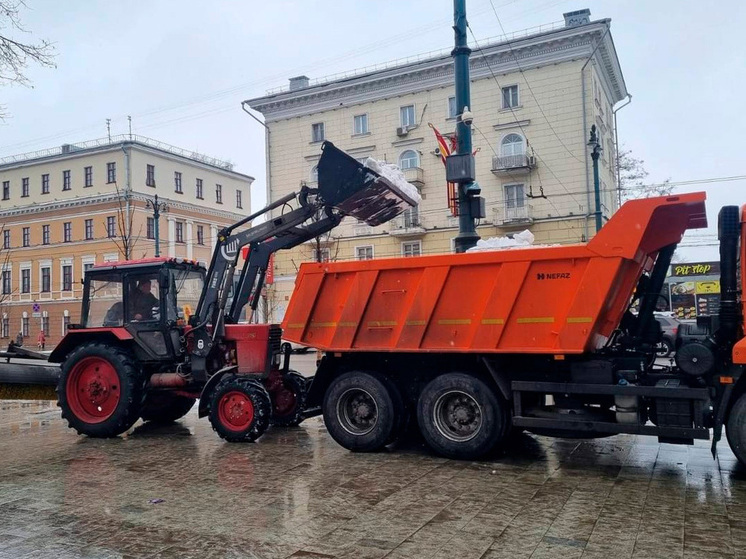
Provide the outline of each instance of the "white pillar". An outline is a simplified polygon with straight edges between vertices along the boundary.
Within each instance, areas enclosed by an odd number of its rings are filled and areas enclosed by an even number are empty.
[[[218,228],[214,225],[210,225],[211,243],[211,250],[214,250],[217,243]]]
[[[176,240],[175,237],[175,218],[171,217],[168,217],[168,249],[169,257],[175,257]]]
[[[187,253],[186,258],[191,260],[193,257],[193,237],[192,239],[193,231],[193,220],[187,220],[186,225],[186,237]]]

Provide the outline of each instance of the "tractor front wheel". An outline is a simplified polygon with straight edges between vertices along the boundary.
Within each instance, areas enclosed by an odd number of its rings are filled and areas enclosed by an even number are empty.
[[[216,386],[210,398],[210,407],[209,418],[213,428],[220,437],[230,442],[251,442],[260,437],[268,428],[272,410],[270,396],[264,387],[256,380],[235,375],[226,375]]]
[[[299,425],[304,419],[302,413],[304,411],[307,392],[307,384],[306,380],[300,373],[291,370],[281,378],[281,382],[277,383],[276,389],[270,391],[273,412],[271,423],[276,426],[290,427]]]
[[[57,389],[58,401],[62,416],[78,433],[101,438],[114,437],[127,431],[139,419],[143,400],[144,384],[139,369],[132,364],[136,362],[130,353],[120,348],[106,345],[102,343],[94,342],[82,345],[70,353],[62,365]]]
[[[161,424],[173,423],[187,414],[194,405],[196,398],[192,398],[173,394],[166,392],[160,392],[152,391],[147,393],[141,414],[141,418],[145,421]]]

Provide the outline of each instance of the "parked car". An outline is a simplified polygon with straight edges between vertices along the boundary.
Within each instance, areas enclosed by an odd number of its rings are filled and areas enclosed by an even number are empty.
[[[655,318],[660,324],[663,335],[663,337],[657,348],[657,356],[665,358],[670,356],[676,348],[677,335],[682,324],[676,318],[660,313],[656,313]]]

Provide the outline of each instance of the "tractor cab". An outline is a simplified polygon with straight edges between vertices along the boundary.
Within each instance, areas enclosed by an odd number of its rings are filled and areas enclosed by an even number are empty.
[[[118,331],[118,336],[132,337],[146,362],[178,358],[184,351],[180,342],[185,327],[198,304],[204,282],[205,268],[193,261],[171,258],[149,258],[140,260],[105,263],[97,265],[86,271],[80,324],[73,326],[70,333],[74,336],[84,332],[114,330]]]

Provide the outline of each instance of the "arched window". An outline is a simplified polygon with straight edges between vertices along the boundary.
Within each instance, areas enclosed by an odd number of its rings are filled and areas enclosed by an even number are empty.
[[[399,166],[401,170],[406,169],[415,168],[419,166],[419,157],[417,152],[413,150],[406,150],[400,155],[399,162]]]
[[[504,137],[501,143],[501,154],[504,158],[506,156],[523,155],[525,152],[525,147],[523,138],[519,134],[511,133]]]
[[[318,182],[318,166],[314,166],[311,170],[310,178],[311,182]]]

